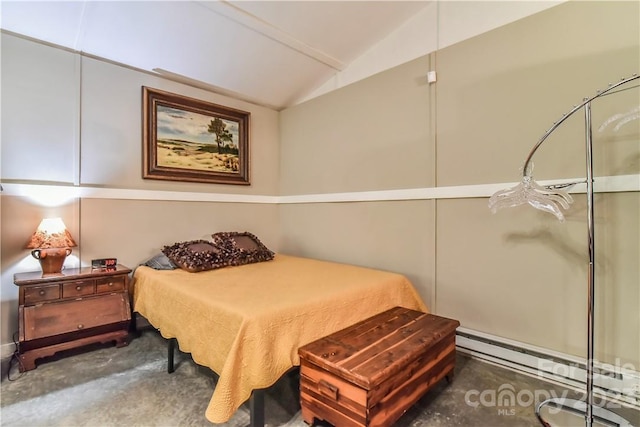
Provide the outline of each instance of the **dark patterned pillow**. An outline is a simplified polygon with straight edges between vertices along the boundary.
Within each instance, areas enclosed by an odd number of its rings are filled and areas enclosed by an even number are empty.
[[[222,252],[222,256],[225,260],[227,264],[235,266],[272,260],[275,254],[270,250],[254,235],[248,232],[220,232],[212,235],[213,244]]]
[[[169,246],[165,246],[162,251],[174,264],[183,269],[190,272],[196,272],[209,270],[224,267],[229,265],[225,260],[223,253],[217,246],[206,240],[191,240],[193,241],[179,242]]]

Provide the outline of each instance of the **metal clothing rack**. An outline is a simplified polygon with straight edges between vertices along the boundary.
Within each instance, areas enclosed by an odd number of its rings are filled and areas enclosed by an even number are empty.
[[[595,419],[608,425],[624,427],[631,426],[630,422],[606,408],[594,406],[593,385],[594,359],[594,319],[595,265],[593,162],[592,156],[593,148],[591,114],[591,102],[605,95],[618,93],[613,90],[640,78],[639,74],[634,74],[630,77],[624,78],[614,84],[610,84],[607,89],[600,91],[594,96],[586,98],[567,113],[546,132],[531,150],[524,163],[522,182],[515,187],[497,192],[489,199],[489,207],[494,212],[503,207],[511,207],[526,203],[555,215],[561,221],[565,220],[560,207],[567,209],[573,198],[563,189],[579,183],[586,183],[587,205],[588,251],[589,256],[588,279],[587,335],[586,384],[586,402],[577,399],[559,398],[548,399],[538,404],[535,410],[536,416],[543,426],[548,427],[552,426],[543,417],[541,413],[542,408],[548,405],[574,413],[584,414],[586,426],[591,427]],[[545,140],[569,117],[584,108],[585,122],[586,168],[586,180],[582,181],[544,187],[537,184],[532,178],[532,157]],[[625,115],[615,116],[611,119],[621,119],[620,123],[640,119],[640,109],[636,109]]]

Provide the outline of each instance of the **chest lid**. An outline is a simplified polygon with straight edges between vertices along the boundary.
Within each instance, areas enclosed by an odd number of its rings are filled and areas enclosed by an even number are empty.
[[[328,336],[317,340],[304,346],[299,349],[300,357],[346,380],[369,390],[393,375],[397,374],[412,361],[425,354],[445,337],[453,334],[460,323],[456,320],[399,307],[395,307]]]

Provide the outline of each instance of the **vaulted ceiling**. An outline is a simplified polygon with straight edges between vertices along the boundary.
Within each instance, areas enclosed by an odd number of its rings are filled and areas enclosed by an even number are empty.
[[[291,105],[312,92],[428,5],[428,1],[131,1],[23,1],[1,0],[1,29],[137,68],[159,73],[167,77],[211,88],[227,94],[278,109]]]

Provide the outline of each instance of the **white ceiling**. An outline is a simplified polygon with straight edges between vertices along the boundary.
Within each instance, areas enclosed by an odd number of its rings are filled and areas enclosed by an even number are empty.
[[[159,72],[168,77],[203,86],[216,88],[220,92],[278,109],[291,105],[320,86],[428,5],[428,1],[91,1],[25,1],[1,0],[0,7],[2,29],[144,70]]]

